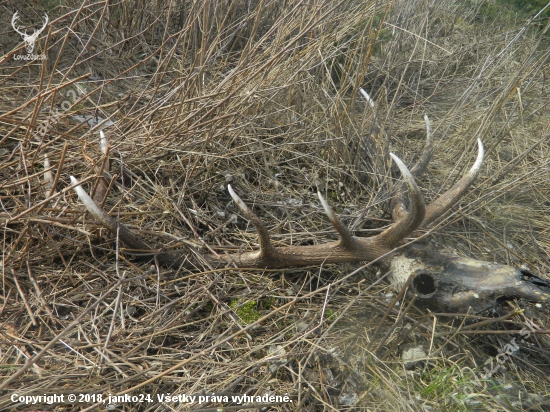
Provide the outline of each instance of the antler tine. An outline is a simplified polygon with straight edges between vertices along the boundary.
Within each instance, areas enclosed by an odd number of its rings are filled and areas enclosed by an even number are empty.
[[[381,238],[384,244],[390,248],[394,248],[402,240],[417,229],[424,219],[425,213],[425,204],[421,193],[412,174],[403,162],[395,154],[391,153],[389,154],[398,167],[408,188],[410,200],[410,210],[405,212],[403,204],[400,202],[394,209],[393,215],[396,219],[393,225],[377,236]],[[395,209],[399,209],[398,214]]]
[[[263,222],[259,217],[250,210],[242,200],[234,191],[230,184],[228,184],[228,191],[234,201],[239,208],[243,213],[248,220],[252,222],[258,233],[258,238],[260,249],[260,254],[265,253],[270,253],[273,249],[271,245],[270,238],[268,231]]]
[[[19,12],[17,11],[16,11],[13,16],[12,19],[11,24],[12,22],[12,26],[17,33],[22,36],[26,35],[27,34],[22,32],[16,27],[16,23],[18,16]]]
[[[426,114],[424,118],[426,126],[426,139],[423,151],[420,159],[410,170],[411,175],[416,178],[420,178],[425,171],[433,155],[433,135],[429,118]],[[402,189],[400,188],[390,202],[390,208],[392,215],[392,219],[397,222],[406,212],[404,207],[406,195]]]
[[[103,201],[107,193],[108,187],[104,177],[105,166],[107,166],[107,170],[109,170],[108,145],[108,141],[103,131],[100,131],[100,148],[101,152],[104,156],[101,165],[96,169],[99,176],[98,183],[95,192],[93,193],[93,197],[94,201],[101,204]]]
[[[482,165],[484,157],[484,148],[481,140],[478,137],[477,141],[478,145],[478,153],[476,161],[470,170],[453,186],[437,199],[430,203],[426,208],[426,213],[422,225],[427,226],[446,212],[463,196],[466,190],[470,187],[477,177]]]
[[[120,223],[114,218],[108,215],[107,212],[100,208],[81,186],[79,185],[73,188],[87,210],[96,219],[107,229],[114,233],[118,233],[120,239],[130,248],[140,250],[150,250],[150,247],[148,246],[131,232],[126,226]],[[78,184],[78,180],[74,177],[70,176],[71,184]]]
[[[100,131],[100,149],[102,153],[102,154],[106,155],[107,153],[108,146],[108,142],[106,137],[103,131]]]
[[[45,21],[43,26],[40,30],[41,33],[45,28],[47,25],[49,21],[49,18],[47,14],[45,12]]]
[[[426,114],[424,118],[426,126],[426,140],[421,158],[414,166],[410,171],[412,175],[416,178],[420,178],[425,171],[430,161],[433,154],[433,135],[429,118]]]
[[[161,250],[153,250],[126,226],[107,214],[107,212],[97,205],[93,200],[80,185],[74,187],[75,191],[89,213],[104,227],[113,233],[117,235],[121,242],[125,244],[128,248],[138,250],[145,252],[149,252],[148,256],[154,255],[159,264],[166,267],[179,267],[188,263],[187,257],[178,250],[171,251]],[[70,176],[71,184],[78,184],[78,180],[74,177]]]
[[[322,194],[318,191],[317,193],[320,201],[331,223],[340,236],[340,242],[342,247],[346,248],[350,248],[354,246],[354,240],[348,228],[338,219]]]
[[[46,194],[45,193],[46,198],[50,196],[53,186],[53,175],[50,169],[51,166],[49,158],[47,154],[45,154],[44,157],[44,170],[45,168],[44,176],[44,180],[45,184]]]

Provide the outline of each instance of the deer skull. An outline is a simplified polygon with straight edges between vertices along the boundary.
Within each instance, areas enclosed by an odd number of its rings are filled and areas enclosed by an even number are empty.
[[[33,35],[29,35],[25,32],[20,31],[16,25],[18,17],[18,12],[14,12],[11,23],[13,28],[18,34],[22,36],[23,42],[24,40],[26,50],[28,54],[32,54],[34,49],[35,44],[39,36],[47,26],[49,19],[46,13],[45,17],[45,21],[43,25],[40,29],[34,31]]]
[[[417,303],[432,309],[453,312],[466,312],[470,306],[474,312],[479,312],[496,306],[500,300],[515,298],[521,298],[528,301],[546,303],[550,302],[550,281],[536,276],[525,270],[519,269],[505,265],[477,260],[446,252],[438,252],[432,247],[420,245],[411,245],[392,258],[390,265],[390,281],[395,289],[400,289],[412,274],[412,290],[417,296]]]

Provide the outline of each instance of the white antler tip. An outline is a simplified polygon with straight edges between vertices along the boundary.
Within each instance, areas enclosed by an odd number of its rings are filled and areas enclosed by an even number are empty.
[[[328,214],[331,210],[331,209],[328,204],[326,200],[323,195],[322,195],[320,191],[318,191],[317,194],[320,201],[323,207]]]
[[[483,162],[485,150],[482,142],[480,138],[477,139],[478,147],[478,155],[474,164],[471,170],[473,170],[476,174],[481,167]]]
[[[431,123],[429,119],[428,115],[424,115],[425,125],[426,123],[426,127],[429,131],[431,128]]]
[[[76,178],[70,175],[71,184],[76,185],[73,189],[76,193],[79,198],[89,212],[93,214],[97,219],[103,222],[106,222],[108,218],[106,213],[99,207],[81,186]]]
[[[389,153],[390,157],[391,157],[398,167],[404,179],[411,185],[417,186],[416,185],[416,184],[413,177],[411,173],[407,167],[401,160],[401,159],[394,154],[393,153]]]
[[[233,200],[240,199],[236,193],[235,193],[230,184],[228,184],[227,188],[229,193],[233,199]]]
[[[317,193],[320,201],[325,211],[325,212],[331,221],[332,222],[337,220],[336,216],[328,203],[319,190]]]
[[[479,152],[485,153],[484,152],[484,146],[481,139],[479,137],[477,140]]]
[[[107,139],[103,131],[100,131],[100,147],[101,151],[104,155],[108,153],[107,152],[108,144]]]
[[[359,88],[359,90],[361,94],[363,97],[371,107],[372,108],[374,108],[375,104],[373,100],[369,95],[363,88]]]
[[[74,185],[78,185],[74,187],[73,188],[73,189],[84,204],[86,205],[90,202],[92,202],[91,198],[89,196],[86,192],[82,187],[79,182],[74,176],[70,176],[71,184]]]
[[[228,191],[233,200],[237,205],[243,212],[247,212],[248,211],[248,207],[246,205],[241,199],[234,191],[230,184],[228,184]]]

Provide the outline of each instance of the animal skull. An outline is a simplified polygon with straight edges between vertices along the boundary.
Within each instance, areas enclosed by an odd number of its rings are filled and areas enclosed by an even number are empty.
[[[416,295],[418,304],[432,309],[450,312],[466,312],[470,306],[474,312],[480,312],[495,306],[501,300],[520,298],[533,302],[550,303],[550,281],[536,276],[528,271],[505,265],[477,260],[467,257],[459,256],[453,253],[437,251],[432,246],[414,245],[408,245],[403,251],[392,258],[390,265],[390,281],[394,287],[400,289],[410,275],[414,276],[411,283],[412,290]]]
[[[45,17],[45,21],[43,26],[39,29],[34,31],[33,35],[29,35],[25,32],[20,31],[16,26],[16,22],[18,18],[18,12],[14,12],[11,23],[13,28],[17,33],[21,35],[25,44],[25,47],[28,54],[32,54],[34,49],[35,44],[39,36],[48,24],[49,19],[46,13]]]

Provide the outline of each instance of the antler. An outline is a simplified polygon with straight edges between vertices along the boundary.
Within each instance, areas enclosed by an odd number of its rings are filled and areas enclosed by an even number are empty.
[[[37,36],[43,32],[46,27],[49,21],[49,18],[47,14],[45,14],[45,21],[42,27],[33,34],[36,36]]]
[[[23,36],[27,36],[27,34],[20,31],[19,30],[16,25],[16,23],[18,16],[18,11],[16,11],[13,16],[11,22],[13,28],[19,35]]]
[[[26,47],[28,53],[32,53],[34,48],[34,44],[38,37],[46,27],[49,21],[48,15],[45,13],[45,21],[43,25],[40,29],[34,31],[32,35],[27,35],[26,31],[22,32],[17,28],[16,23],[18,16],[18,12],[16,11],[13,16],[11,21],[13,29],[20,35],[21,35],[25,43]]]
[[[49,18],[47,14],[45,14],[45,21],[42,27],[34,32],[31,36],[29,36],[24,32],[19,31],[19,30],[16,26],[16,22],[19,16],[17,11],[16,11],[13,16],[11,21],[13,29],[19,34],[24,37],[30,37],[34,38],[41,34],[41,33],[46,27],[49,21]]]
[[[462,198],[467,190],[473,183],[476,179],[481,169],[484,157],[484,148],[481,140],[478,137],[478,154],[475,163],[471,168],[464,176],[442,195],[427,206],[424,219],[420,226],[427,227],[444,214],[457,202]],[[428,116],[424,116],[427,132],[427,139],[420,159],[411,170],[411,174],[416,178],[420,178],[425,171],[430,161],[433,154],[433,134]],[[393,220],[396,221],[404,213],[405,195],[402,191],[398,191],[390,206]]]
[[[477,141],[478,145],[478,154],[475,162],[471,169],[457,182],[441,196],[437,199],[433,201],[427,206],[423,226],[427,226],[445,213],[464,195],[466,191],[473,183],[476,179],[481,169],[484,157],[484,148],[481,140],[478,137]]]
[[[402,240],[414,231],[424,219],[425,206],[420,192],[411,173],[401,160],[392,153],[390,155],[400,170],[406,183],[411,201],[411,208],[400,217],[395,223],[378,235],[368,238],[352,236],[349,231],[336,216],[320,192],[317,193],[321,203],[332,224],[340,236],[340,240],[319,245],[276,247],[272,246],[268,231],[259,217],[252,212],[228,184],[229,193],[246,218],[250,220],[258,231],[260,250],[231,255],[204,255],[205,260],[213,266],[233,264],[239,267],[262,268],[274,268],[317,265],[329,263],[371,261],[377,259],[391,251]],[[169,266],[185,265],[188,261],[187,256],[177,251],[168,251],[161,249],[153,250],[137,236],[98,206],[79,184],[74,189],[86,208],[101,225],[117,235],[126,246],[153,254],[161,264]],[[71,184],[78,184],[77,179],[71,176]]]
[[[377,260],[390,252],[405,238],[411,234],[423,223],[430,222],[442,214],[461,196],[477,175],[483,158],[483,146],[478,140],[480,152],[473,167],[461,180],[438,199],[426,207],[421,193],[411,172],[397,156],[390,152],[391,157],[398,167],[406,184],[410,206],[407,212],[403,201],[399,201],[394,208],[394,223],[378,235],[367,238],[352,236],[350,232],[336,216],[320,192],[318,197],[330,221],[340,237],[338,241],[315,245],[274,247],[271,243],[268,231],[261,219],[251,211],[229,184],[228,191],[234,201],[245,216],[256,228],[259,238],[259,250],[229,255],[218,255],[208,254],[203,257],[213,267],[226,266],[231,264],[237,267],[258,268],[275,268],[307,266],[328,263],[356,262]],[[109,215],[95,203],[79,184],[74,189],[86,208],[101,225],[117,235],[127,247],[153,254],[160,264],[171,267],[192,265],[187,256],[180,251],[167,251],[161,248],[155,250],[151,248],[125,226]],[[71,175],[72,184],[78,184],[77,180]],[[400,191],[398,198],[403,199],[405,195]],[[106,144],[102,133],[102,146]],[[429,138],[426,147],[432,146]],[[417,171],[425,167],[420,165]]]

